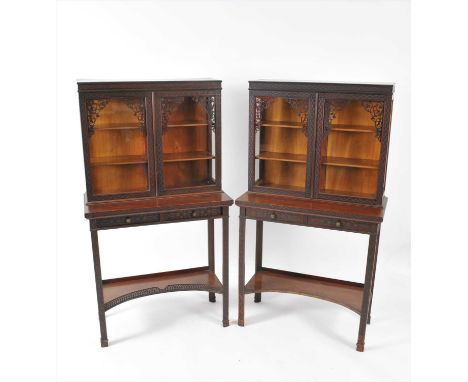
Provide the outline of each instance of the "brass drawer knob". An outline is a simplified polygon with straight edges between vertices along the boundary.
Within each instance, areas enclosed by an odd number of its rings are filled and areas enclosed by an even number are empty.
[[[129,217],[128,216],[125,220],[126,223],[131,223],[131,218]]]
[[[193,211],[192,213],[192,217],[197,217],[198,215],[197,211]]]
[[[339,220],[337,220],[335,224],[337,228],[338,227],[341,227],[342,226],[342,222]]]
[[[272,219],[276,219],[277,216],[276,215],[273,211],[270,215],[271,220]]]

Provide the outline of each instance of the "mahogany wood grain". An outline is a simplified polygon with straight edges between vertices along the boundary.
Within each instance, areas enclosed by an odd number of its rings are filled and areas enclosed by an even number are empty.
[[[193,194],[175,195],[114,201],[107,201],[87,203],[85,194],[85,217],[89,219],[93,219],[101,217],[106,217],[164,211],[170,211],[193,208],[229,206],[233,204],[233,200],[228,195],[222,192],[208,192]]]
[[[251,279],[245,286],[245,293],[276,292],[290,293],[319,298],[339,304],[348,308],[359,314],[361,310],[364,286],[364,284],[309,275],[262,267],[261,270],[256,272]]]
[[[357,205],[349,203],[337,202],[280,195],[274,195],[250,192],[246,192],[236,200],[236,205],[243,207],[263,208],[283,210],[305,214],[311,214],[325,216],[335,216],[339,214],[343,217],[351,217],[358,220],[373,222],[381,222],[384,216],[387,198],[384,198],[384,205],[380,207],[361,205]]]

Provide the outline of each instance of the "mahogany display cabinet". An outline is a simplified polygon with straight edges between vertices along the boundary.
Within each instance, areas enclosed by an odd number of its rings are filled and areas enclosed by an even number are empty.
[[[244,296],[251,293],[255,295],[254,302],[261,302],[261,292],[277,292],[292,293],[324,299],[344,306],[360,315],[357,351],[363,351],[366,327],[370,317],[380,231],[387,200],[384,194],[394,85],[255,81],[251,81],[249,89],[249,124],[248,191],[235,201],[240,208],[239,265],[239,325],[244,327]],[[369,242],[365,278],[363,284],[262,267],[263,227],[264,221],[352,232],[369,235]],[[245,284],[245,219],[256,220],[256,263],[254,276]]]
[[[128,300],[154,294],[179,291],[207,291],[211,302],[215,302],[215,292],[223,295],[223,325],[228,327],[228,210],[233,201],[221,190],[221,81],[213,80],[200,81],[78,82],[86,180],[85,217],[89,219],[90,225],[102,346],[108,346],[105,311]],[[102,280],[98,238],[99,230],[191,221],[206,220],[208,231],[208,265],[196,268]],[[223,229],[223,249],[222,284],[215,274],[214,219],[222,219]]]

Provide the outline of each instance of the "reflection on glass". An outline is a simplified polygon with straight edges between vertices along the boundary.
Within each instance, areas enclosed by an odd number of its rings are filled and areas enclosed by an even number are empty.
[[[148,167],[147,146],[145,130],[145,117],[144,98],[124,98],[88,99],[86,104],[88,115],[89,139],[89,148],[92,188],[95,195],[115,194],[146,191],[149,189],[148,182]]]
[[[381,146],[381,131],[383,111],[383,102],[377,101],[343,100],[328,100],[325,105],[326,114],[329,118],[325,121],[324,136],[321,148],[320,193],[327,194],[371,199],[376,198],[379,162]]]

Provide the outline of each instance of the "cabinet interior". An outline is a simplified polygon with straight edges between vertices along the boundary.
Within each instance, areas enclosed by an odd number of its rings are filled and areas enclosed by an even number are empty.
[[[145,132],[133,110],[129,105],[132,99],[111,98],[102,103],[89,137],[90,172],[94,195],[114,194],[145,191],[149,189],[148,178],[147,138]]]
[[[264,111],[256,137],[256,185],[267,187],[284,189],[298,191],[305,191],[305,186],[307,155],[307,138],[302,128],[301,122],[301,118],[286,100],[282,97],[275,97]]]
[[[214,140],[214,132],[209,128],[207,112],[201,103],[197,102],[191,97],[184,97],[183,101],[170,113],[167,123],[164,127],[162,139],[163,166],[164,178],[164,188],[169,189],[210,185],[215,183],[214,177],[214,161],[215,157],[214,152],[215,147]]]
[[[372,114],[368,112],[360,100],[349,101],[339,110],[335,110],[334,117],[330,117],[329,130],[328,135],[324,137],[321,147],[320,156],[320,193],[372,199],[376,198],[381,143],[377,137],[375,124],[372,118]]]

